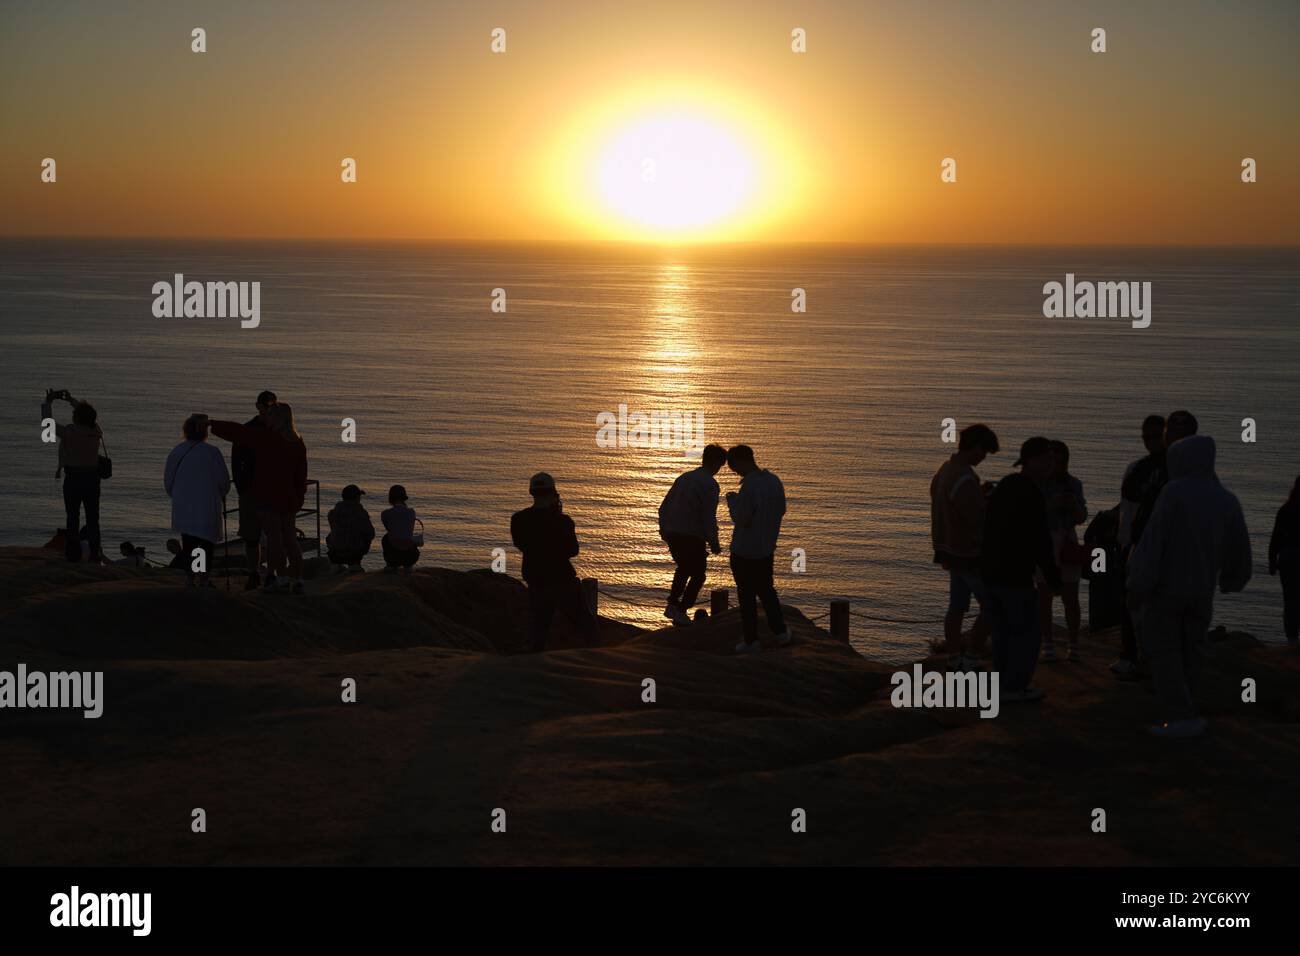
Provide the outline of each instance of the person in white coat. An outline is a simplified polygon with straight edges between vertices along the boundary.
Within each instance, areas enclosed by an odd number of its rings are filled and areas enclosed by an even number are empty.
[[[209,574],[216,540],[220,534],[223,500],[232,484],[224,456],[218,448],[207,443],[208,423],[199,416],[190,416],[183,424],[184,441],[174,447],[168,456],[164,472],[164,487],[172,501],[172,527],[181,534],[181,550],[187,570],[187,583],[191,586],[211,585]],[[201,551],[202,563],[196,566]]]

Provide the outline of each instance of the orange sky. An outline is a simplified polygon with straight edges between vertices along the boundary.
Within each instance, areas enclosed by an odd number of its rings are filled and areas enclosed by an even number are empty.
[[[503,239],[691,239],[839,242],[1300,243],[1300,125],[1295,122],[1300,83],[1295,54],[1300,5],[1281,3],[1052,4],[665,2],[445,4],[416,3],[218,4],[5,4],[0,14],[0,232],[10,235]],[[732,133],[753,166],[755,190],[741,209],[705,227],[663,236],[602,206],[595,185],[598,157],[620,128],[665,108],[683,110]],[[1247,155],[1259,161],[1259,182],[1241,184],[1239,163]],[[358,183],[342,184],[338,163],[346,155],[358,160]],[[940,183],[939,162],[948,155],[958,160],[958,182]],[[489,33],[496,25],[507,29],[507,53],[491,54]],[[190,53],[190,29],[207,29],[208,53]],[[1107,28],[1108,52],[1089,52],[1092,27]],[[807,29],[808,53],[790,52],[790,29]],[[40,182],[41,160],[57,159],[58,183]]]

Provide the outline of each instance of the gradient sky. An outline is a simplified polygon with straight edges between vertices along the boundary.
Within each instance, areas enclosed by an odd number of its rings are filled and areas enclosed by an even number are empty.
[[[516,240],[655,239],[595,202],[592,163],[622,123],[661,109],[687,109],[736,134],[762,175],[741,213],[693,237],[719,240],[955,243],[1300,244],[1299,2],[786,2],[697,0],[484,3],[378,2],[64,2],[41,0],[0,4],[0,233],[8,235],[385,238]],[[945,155],[958,159],[958,183],[941,184],[938,165]],[[1239,164],[1246,155],[1259,161],[1259,183],[1242,185]],[[498,25],[508,30],[508,53],[492,55],[489,32]],[[40,183],[40,162],[46,155],[58,160],[58,184]],[[339,161],[357,158],[359,183],[340,183]],[[808,30],[808,54],[790,53],[790,29]],[[1109,52],[1090,53],[1090,30],[1107,28]],[[208,53],[190,53],[190,29],[207,29]]]

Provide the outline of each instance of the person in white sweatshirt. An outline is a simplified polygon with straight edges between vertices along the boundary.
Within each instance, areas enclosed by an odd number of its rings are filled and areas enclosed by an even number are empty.
[[[184,557],[188,584],[192,586],[211,585],[209,576],[215,543],[220,535],[223,499],[230,487],[231,482],[224,456],[218,448],[207,443],[208,424],[201,416],[190,416],[183,424],[184,440],[169,452],[164,471],[164,487],[172,502],[172,527],[181,534],[181,553]],[[194,570],[201,551],[202,562],[200,571]]]
[[[1196,715],[1193,696],[1204,656],[1206,635],[1211,623],[1215,587],[1224,593],[1242,591],[1252,574],[1252,551],[1243,513],[1238,498],[1221,485],[1215,473],[1215,442],[1208,436],[1192,435],[1170,444],[1167,455],[1169,481],[1162,490],[1128,565],[1127,582],[1129,607],[1140,620],[1139,631],[1164,713],[1162,722],[1151,729],[1157,736],[1192,737],[1205,732],[1206,722]]]

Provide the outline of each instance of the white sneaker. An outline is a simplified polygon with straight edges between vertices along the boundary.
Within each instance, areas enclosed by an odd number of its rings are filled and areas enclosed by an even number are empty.
[[[761,643],[758,639],[751,643],[747,643],[743,639],[736,645],[735,649],[738,654],[751,654],[761,652]]]
[[[688,627],[693,623],[687,611],[674,607],[675,613],[672,619],[674,626],[681,627]]]
[[[791,643],[792,638],[788,630],[787,631],[774,635],[776,642],[779,646],[787,646]]]
[[[1208,727],[1206,719],[1199,717],[1194,718],[1186,719],[1158,724],[1150,727],[1149,732],[1155,736],[1171,738],[1189,738],[1203,735]]]

